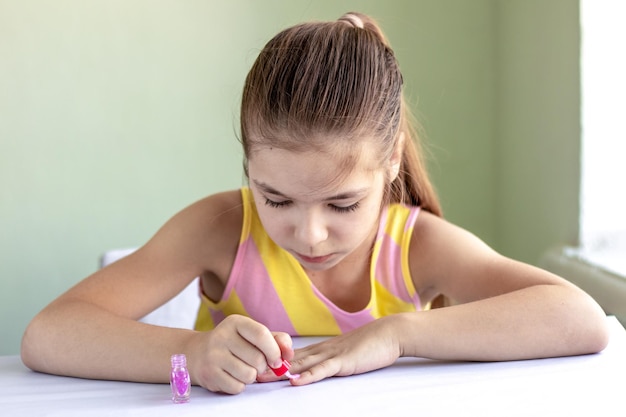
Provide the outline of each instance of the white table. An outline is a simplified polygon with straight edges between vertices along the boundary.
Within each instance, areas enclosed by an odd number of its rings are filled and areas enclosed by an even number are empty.
[[[292,387],[285,381],[249,385],[244,393],[234,396],[216,394],[193,386],[190,403],[172,404],[169,385],[86,380],[35,373],[27,369],[17,356],[0,357],[0,416],[213,416],[228,417],[251,416],[312,416],[319,417],[342,416],[376,417],[399,416],[525,416],[626,416],[626,331],[614,317],[608,317],[612,332],[609,347],[599,354],[564,358],[497,363],[439,362],[413,358],[403,358],[389,368],[357,376],[332,378],[304,387]]]

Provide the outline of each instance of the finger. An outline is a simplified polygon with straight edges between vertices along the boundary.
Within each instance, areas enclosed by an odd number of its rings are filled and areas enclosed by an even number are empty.
[[[255,345],[243,338],[241,338],[241,343],[235,343],[230,346],[230,352],[233,357],[256,370],[257,373],[262,373],[267,369],[268,365],[265,354]]]
[[[326,360],[316,364],[305,370],[300,372],[300,378],[290,380],[292,385],[305,385],[321,381],[321,380],[338,375],[341,369],[340,361],[336,360]]]
[[[238,333],[251,344],[257,348],[265,357],[265,362],[270,366],[275,368],[280,366],[282,363],[281,350],[276,340],[268,328],[259,323],[252,320],[248,320],[241,323],[237,328]],[[264,369],[264,367],[262,368],[258,368],[261,373]]]
[[[228,361],[222,366],[223,371],[239,382],[245,384],[249,384],[254,382],[257,378],[258,370],[253,366],[252,366],[245,361],[238,358],[234,358],[236,359]]]
[[[219,392],[227,394],[238,394],[244,391],[246,387],[246,384],[237,379],[227,372],[223,370],[221,370],[218,375],[209,382],[206,387],[209,390],[215,392]]]
[[[275,332],[273,335],[280,349],[281,355],[282,358],[290,361],[294,358],[293,342],[291,336],[286,333],[282,332]]]
[[[265,383],[266,382],[273,382],[285,379],[287,378],[284,375],[279,377],[270,369],[268,367],[265,371],[257,375],[257,382]]]
[[[243,388],[240,386],[254,382],[258,371],[252,366],[238,356],[246,356],[239,353],[243,350],[254,351],[265,370],[264,358],[262,354],[243,339],[239,338],[233,338],[238,340],[234,340],[234,344],[227,348],[214,349],[208,359],[208,367],[201,372],[200,377],[200,381],[206,381],[202,385],[213,391],[217,391],[231,393],[241,392]]]
[[[325,342],[319,342],[300,347],[294,350],[297,357],[303,357],[311,355],[316,355],[322,353],[324,350],[323,346]]]
[[[289,334],[282,332],[274,332],[273,335],[280,349],[282,359],[290,361],[294,358],[293,342],[291,337]],[[287,379],[287,376],[277,376],[272,370],[268,368],[257,376],[257,382],[270,382]]]

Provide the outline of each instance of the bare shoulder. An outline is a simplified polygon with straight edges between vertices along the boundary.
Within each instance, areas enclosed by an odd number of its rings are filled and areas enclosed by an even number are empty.
[[[179,259],[186,259],[197,267],[199,274],[207,271],[218,272],[220,264],[229,259],[234,259],[241,231],[243,214],[241,194],[240,190],[232,190],[211,195],[200,200],[187,207],[174,216],[160,229],[146,246],[146,250],[163,252]]]
[[[229,231],[228,227],[236,226],[237,223],[241,224],[242,208],[242,200],[240,190],[232,190],[210,195],[192,204],[184,209],[171,219],[174,224],[185,227],[189,227],[193,231],[201,231],[206,228]]]
[[[421,266],[431,266],[439,269],[445,266],[436,264],[438,259],[447,258],[452,254],[456,259],[465,257],[474,259],[478,256],[481,257],[490,257],[496,255],[492,249],[476,236],[468,231],[460,227],[453,224],[446,220],[427,211],[421,211],[416,221],[411,243],[411,256],[416,259],[426,261],[434,257],[435,264],[427,263]]]
[[[417,291],[429,298],[441,293],[458,302],[467,302],[482,299],[538,284],[555,284],[568,285],[562,278],[536,267],[502,256],[474,234],[444,219],[423,210],[418,216],[412,237],[410,251],[410,268]]]

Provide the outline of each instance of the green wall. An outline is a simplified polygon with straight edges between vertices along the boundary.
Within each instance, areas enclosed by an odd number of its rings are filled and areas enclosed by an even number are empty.
[[[262,45],[280,29],[307,19],[334,19],[346,11],[359,10],[377,17],[394,46],[404,73],[409,100],[425,129],[431,156],[430,167],[448,219],[471,230],[505,254],[534,263],[546,248],[560,242],[573,243],[577,238],[579,146],[578,2],[573,0],[398,0],[389,1],[277,0],[194,1],[116,0],[0,0],[0,330],[0,354],[17,354],[23,329],[34,314],[60,293],[96,269],[99,255],[107,249],[141,245],[176,211],[209,193],[242,185],[241,154],[236,138],[238,101],[244,76]]]
[[[496,53],[496,125],[494,143],[496,155],[496,215],[497,247],[501,252],[528,262],[537,262],[545,249],[560,243],[577,244],[579,235],[581,122],[580,109],[580,38],[579,5],[577,0],[532,0],[506,1],[495,1],[497,42]]]

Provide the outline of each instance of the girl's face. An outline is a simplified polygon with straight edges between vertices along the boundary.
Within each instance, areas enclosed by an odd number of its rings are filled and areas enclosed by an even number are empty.
[[[360,157],[352,171],[338,179],[337,174],[345,171],[343,159],[315,152],[293,152],[282,149],[266,147],[255,150],[248,162],[249,181],[260,218],[268,234],[276,243],[295,257],[306,270],[321,271],[335,266],[353,252],[360,250],[369,252],[378,221],[385,184],[385,170],[377,166],[372,147],[366,140],[361,150]]]

